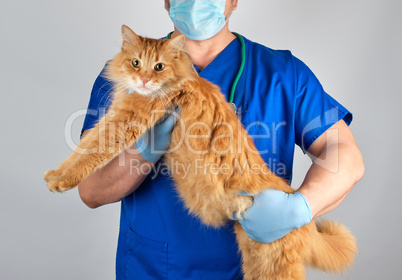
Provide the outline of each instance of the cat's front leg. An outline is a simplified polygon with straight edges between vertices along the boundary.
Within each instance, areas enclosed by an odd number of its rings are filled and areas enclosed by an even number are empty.
[[[118,108],[118,110],[113,110],[100,120],[100,121],[79,144],[77,149],[70,158],[74,160],[68,160],[64,163],[56,170],[45,174],[45,179],[49,180],[48,186],[51,191],[61,192],[72,188],[79,184],[82,180],[95,170],[101,167],[123,151],[125,149],[132,146],[139,137],[143,133],[165,115],[165,111],[159,109],[163,108],[163,102],[156,100],[150,107],[148,99],[141,102],[137,96],[135,100],[124,100],[124,105],[128,108]],[[79,149],[86,151],[83,154]],[[153,111],[158,112],[153,115]]]
[[[96,153],[94,154],[84,154],[78,155],[72,165],[67,168],[63,170],[57,168],[56,172],[61,175],[53,177],[48,183],[48,187],[50,191],[57,192],[63,192],[71,189],[78,185],[81,181],[94,171],[99,168],[103,166],[106,162],[114,157],[116,153],[100,154]]]
[[[50,171],[48,175],[56,175],[49,180],[48,187],[51,191],[58,192],[62,192],[73,188],[78,185],[81,181],[94,171],[104,165],[115,157],[128,147],[132,146],[139,137],[146,129],[149,125],[130,119],[128,123],[123,121],[123,118],[118,115],[107,122],[103,126],[98,124],[81,142],[76,150],[70,158],[74,159],[71,164],[66,163],[68,160],[64,163],[55,171]]]
[[[60,188],[59,186],[59,182],[70,181],[75,181],[73,180],[65,180],[66,178],[73,177],[66,172],[69,168],[73,166],[75,162],[81,155],[89,153],[99,153],[99,141],[100,135],[105,133],[103,127],[98,124],[94,128],[90,129],[88,135],[84,138],[80,142],[72,153],[65,161],[61,163],[57,169],[52,170],[48,170],[44,175],[44,179],[48,184],[49,190],[57,192],[61,192],[69,188],[66,187],[64,183],[60,183]],[[106,123],[106,117],[103,117],[100,123]],[[71,183],[66,185],[71,185]]]
[[[49,190],[55,192],[63,192],[73,188],[79,184],[81,180],[79,176],[75,176],[73,169],[68,168],[70,169],[65,170],[60,176],[55,177],[54,176],[50,182],[49,180],[48,186]]]
[[[47,182],[49,182],[58,177],[62,175],[64,170],[65,170],[71,166],[75,160],[79,155],[75,150],[64,162],[60,164],[60,165],[57,169],[51,170],[46,171],[44,175],[44,180]]]
[[[62,174],[62,170],[61,170],[58,168],[59,169],[49,170],[44,173],[44,180],[47,182],[49,182],[55,178],[61,175]]]
[[[98,131],[98,126],[94,127],[96,128],[91,129],[89,134],[81,141],[73,153],[56,169],[45,172],[44,177],[45,181],[48,182],[48,187],[50,191],[57,192],[62,192],[72,188],[76,186],[83,179],[78,176],[77,166],[75,166],[75,162],[85,153],[99,153],[99,144],[97,140]],[[92,146],[92,151],[87,148]]]

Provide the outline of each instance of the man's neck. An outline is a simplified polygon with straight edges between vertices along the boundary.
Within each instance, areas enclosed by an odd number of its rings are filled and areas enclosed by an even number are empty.
[[[228,28],[228,24],[226,24],[223,29],[211,38],[206,40],[200,41],[196,41],[186,38],[185,47],[189,54],[194,64],[195,64],[202,70],[218,56],[220,52],[226,48],[236,37],[236,36],[231,33]],[[175,37],[181,33],[175,28],[175,30],[171,37]]]

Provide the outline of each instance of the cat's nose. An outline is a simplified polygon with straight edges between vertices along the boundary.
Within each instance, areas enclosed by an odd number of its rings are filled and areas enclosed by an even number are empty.
[[[149,80],[150,79],[148,79],[145,78],[141,79],[144,86]]]

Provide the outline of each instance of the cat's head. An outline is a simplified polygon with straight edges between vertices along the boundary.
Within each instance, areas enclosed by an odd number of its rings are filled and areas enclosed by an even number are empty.
[[[191,60],[184,49],[184,44],[185,36],[181,35],[171,39],[167,40],[145,38],[137,35],[129,28],[123,24],[122,29],[123,44],[120,52],[113,60],[108,63],[107,72],[107,77],[115,83],[116,89],[126,91],[130,93],[133,91],[139,94],[147,96],[155,96],[177,90],[183,82],[194,77]]]

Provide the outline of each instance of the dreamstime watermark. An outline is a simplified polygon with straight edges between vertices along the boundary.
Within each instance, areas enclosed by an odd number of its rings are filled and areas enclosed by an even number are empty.
[[[257,121],[248,123],[244,126],[238,122],[234,125],[227,122],[219,122],[212,124],[201,122],[186,123],[176,111],[160,110],[153,111],[150,117],[151,123],[155,123],[156,117],[168,113],[173,115],[177,120],[175,129],[181,132],[175,134],[175,140],[169,147],[167,151],[158,149],[156,142],[158,135],[155,128],[158,124],[147,130],[144,124],[136,121],[128,123],[112,121],[117,112],[102,110],[79,110],[71,114],[65,125],[65,140],[69,148],[80,154],[94,154],[111,153],[119,155],[119,165],[127,164],[126,154],[137,154],[147,149],[154,154],[161,154],[177,151],[202,155],[213,153],[217,155],[249,153],[254,154],[267,155],[270,160],[264,168],[254,168],[262,170],[268,166],[276,175],[286,174],[286,165],[276,160],[281,152],[278,148],[281,134],[295,128],[290,126],[286,121],[267,123]],[[309,155],[313,159],[314,163],[333,173],[339,171],[339,148],[337,144],[340,132],[336,129],[327,129],[325,135],[325,139],[320,139],[324,146],[320,150],[328,150],[326,156],[310,153],[304,149],[312,144],[307,141],[313,141],[324,131],[338,120],[339,111],[335,108],[324,113],[324,118],[318,117],[309,122],[301,132],[301,146]],[[91,137],[97,141],[97,145],[93,147],[85,147],[74,142],[72,135],[72,127],[75,120],[87,114],[95,118],[101,117],[96,129],[91,130]],[[128,147],[129,139],[128,130],[142,133],[143,141],[141,146],[134,146]],[[204,170],[213,173],[217,170],[222,174],[232,169],[226,166],[204,166]],[[148,166],[137,166],[134,162],[130,162],[130,168],[140,168],[158,173],[162,172],[162,167]],[[192,166],[181,167],[180,172],[184,173],[191,168],[196,168],[194,161]],[[253,140],[262,143],[258,151],[253,144]],[[169,165],[172,168],[176,167],[174,163]],[[243,133],[244,128],[247,134]]]

